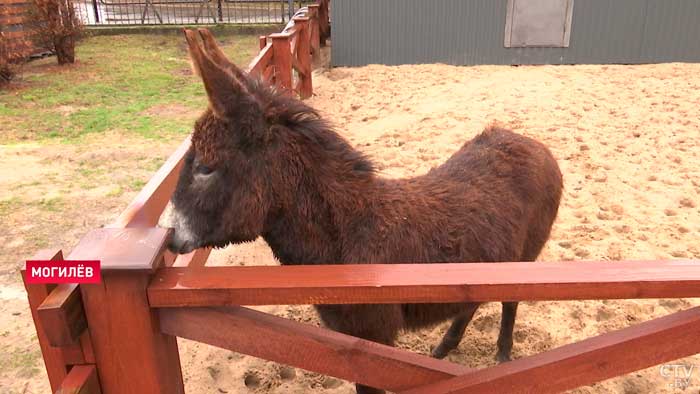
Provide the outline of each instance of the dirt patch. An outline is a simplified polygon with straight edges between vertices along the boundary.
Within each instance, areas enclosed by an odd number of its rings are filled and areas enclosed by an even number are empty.
[[[181,118],[188,119],[196,116],[203,111],[199,110],[195,110],[189,107],[179,104],[160,104],[151,107],[141,114],[155,117],[174,118]]]

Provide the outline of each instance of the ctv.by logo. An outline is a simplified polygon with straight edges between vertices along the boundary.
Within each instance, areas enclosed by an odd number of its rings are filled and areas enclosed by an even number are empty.
[[[660,372],[661,376],[673,380],[668,385],[670,388],[675,389],[686,390],[690,385],[693,373],[695,369],[695,365],[679,364],[665,364],[660,367]]]

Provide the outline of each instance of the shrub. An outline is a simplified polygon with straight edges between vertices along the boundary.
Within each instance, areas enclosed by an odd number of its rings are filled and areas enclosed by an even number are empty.
[[[58,64],[62,64],[74,63],[75,59],[75,42],[82,30],[83,26],[79,19],[76,15],[72,0],[32,0],[33,7],[30,13],[32,21],[33,20],[37,30],[37,44],[47,48],[53,49],[57,57]]]

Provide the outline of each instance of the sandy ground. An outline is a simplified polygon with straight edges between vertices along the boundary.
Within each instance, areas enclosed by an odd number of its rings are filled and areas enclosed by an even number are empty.
[[[539,260],[700,259],[700,64],[666,64],[642,66],[480,67],[456,67],[441,65],[343,68],[315,72],[315,96],[308,102],[323,113],[352,144],[372,156],[385,177],[404,177],[419,174],[440,163],[489,124],[495,121],[547,144],[557,158],[565,178],[565,191],[557,223]],[[57,209],[37,209],[32,222],[20,221],[15,212],[3,217],[5,256],[13,262],[0,271],[0,342],[4,349],[0,374],[0,393],[44,393],[49,391],[36,346],[22,288],[16,283],[16,263],[34,249],[27,235],[44,230],[37,223],[63,220],[56,244],[71,246],[94,222],[109,223],[126,204],[125,198],[96,199],[84,207],[72,203],[68,194]],[[538,302],[522,304],[516,325],[514,357],[520,358],[700,304],[699,300],[649,300],[635,301]],[[355,392],[349,383],[181,339],[181,357],[187,393],[318,393],[349,394]],[[117,160],[120,155],[107,151],[93,151],[90,145],[75,152],[61,148],[36,148],[37,163],[12,147],[2,150],[3,188],[54,171],[59,181],[64,167],[76,171],[72,159],[78,155]],[[477,368],[493,365],[500,310],[495,304],[482,307],[468,329],[463,343],[449,357],[451,361]],[[695,367],[687,390],[671,389],[674,379],[663,377],[657,367],[573,391],[577,393],[700,393],[700,356],[680,361]],[[209,265],[243,265],[276,264],[269,249],[262,241],[215,251]],[[446,329],[447,322],[432,329],[402,335],[398,346],[427,355]],[[311,308],[278,306],[260,309],[314,325],[319,321]],[[124,159],[134,161],[155,147],[138,147]],[[50,187],[28,185],[34,193],[51,193]],[[161,157],[178,143],[155,149]],[[91,216],[85,221],[78,220],[88,210]],[[36,164],[47,167],[36,174]]]
[[[423,173],[441,162],[490,123],[498,122],[548,145],[559,162],[565,181],[565,193],[553,234],[539,260],[700,259],[700,64],[666,64],[639,66],[452,67],[444,65],[344,68],[320,71],[315,74],[315,97],[308,102],[335,123],[340,133],[373,158],[385,177],[405,177]],[[520,358],[700,304],[699,300],[647,300],[635,301],[540,302],[522,304],[516,325],[514,356]],[[232,393],[354,393],[352,384],[181,340],[187,390],[191,393],[227,392]],[[448,356],[451,361],[477,368],[493,365],[501,309],[493,303],[480,309],[459,348]],[[695,368],[687,390],[673,389],[674,379],[662,376],[658,367],[572,391],[576,393],[647,393],[700,392],[700,355],[679,361]],[[274,259],[263,241],[215,252],[210,264],[274,264]],[[444,333],[447,323],[430,330],[402,335],[400,347],[427,354]],[[285,317],[319,324],[311,307],[282,307],[262,308]]]

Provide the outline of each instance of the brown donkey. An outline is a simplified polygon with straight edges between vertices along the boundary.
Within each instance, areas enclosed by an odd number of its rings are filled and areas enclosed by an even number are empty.
[[[185,31],[193,67],[202,78],[209,100],[209,107],[196,122],[192,139],[172,202],[174,234],[171,249],[182,254],[204,246],[222,247],[263,237],[282,264],[334,264],[534,261],[548,238],[557,213],[562,190],[562,177],[556,162],[544,144],[493,126],[462,146],[449,160],[426,174],[408,179],[385,179],[377,175],[371,160],[353,148],[306,104],[248,76],[225,58],[208,30],[199,30],[202,44],[194,31]],[[321,320],[331,329],[392,346],[399,330],[417,329],[454,319],[440,344],[432,352],[439,359],[458,346],[466,327],[479,305],[471,303],[445,304],[359,305],[316,305]],[[510,359],[517,303],[503,302],[497,357],[502,362]],[[357,384],[357,393],[378,393],[383,391]]]

